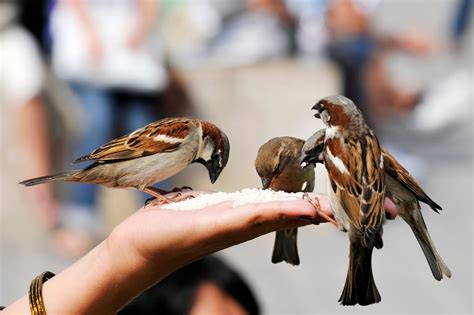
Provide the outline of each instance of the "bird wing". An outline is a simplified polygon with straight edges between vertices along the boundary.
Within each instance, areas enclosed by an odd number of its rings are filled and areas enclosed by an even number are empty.
[[[78,163],[93,160],[100,162],[106,162],[131,159],[149,155],[177,150],[180,145],[192,131],[194,127],[194,121],[191,119],[175,118],[167,118],[152,123],[129,134],[113,140],[103,145],[89,154],[76,159],[73,163]]]
[[[331,165],[328,169],[331,185],[341,205],[353,224],[359,231],[363,232],[366,238],[372,240],[378,230],[383,219],[384,209],[383,205],[384,201],[384,173],[381,169],[381,154],[379,145],[377,139],[373,136],[368,136],[362,139],[351,139],[344,141],[341,139],[328,139],[325,145],[325,152],[324,156],[326,165]]]
[[[382,152],[384,160],[384,168],[385,172],[399,182],[403,186],[414,194],[418,200],[423,202],[429,205],[435,212],[440,213],[437,211],[443,209],[429,197],[420,186],[413,176],[384,148],[383,147]]]

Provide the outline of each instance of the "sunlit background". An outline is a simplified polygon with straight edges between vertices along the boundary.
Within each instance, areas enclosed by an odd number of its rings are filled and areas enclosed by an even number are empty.
[[[304,227],[299,234],[300,267],[270,263],[274,235],[267,235],[221,252],[221,257],[242,274],[254,290],[264,314],[365,313],[472,313],[473,107],[473,3],[469,0],[340,0],[164,0],[159,2],[122,0],[32,1],[0,1],[1,217],[0,240],[0,305],[9,303],[26,293],[31,279],[44,270],[60,272],[102,239],[122,220],[142,205],[147,196],[130,190],[96,189],[92,186],[62,183],[26,188],[16,183],[24,179],[72,168],[70,162],[114,138],[162,117],[186,115],[211,121],[226,131],[232,147],[229,163],[214,186],[209,183],[207,172],[201,165],[193,165],[161,187],[182,186],[228,192],[261,185],[253,165],[258,147],[272,137],[287,135],[305,139],[323,125],[313,117],[310,109],[319,98],[342,93],[356,101],[382,142],[444,209],[439,215],[423,204],[423,215],[436,246],[454,276],[436,282],[411,231],[401,218],[387,223],[384,229],[384,248],[373,255],[374,274],[383,302],[369,307],[342,307],[337,302],[346,277],[348,244],[346,235],[327,225]],[[317,166],[316,191],[326,193],[326,175],[322,166]]]

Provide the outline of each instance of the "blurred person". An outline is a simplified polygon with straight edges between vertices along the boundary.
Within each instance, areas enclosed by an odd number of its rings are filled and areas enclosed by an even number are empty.
[[[416,92],[398,90],[392,85],[381,61],[389,51],[400,49],[417,55],[424,56],[432,51],[432,41],[422,34],[409,34],[377,35],[371,24],[371,16],[374,12],[379,2],[375,0],[333,0],[329,2],[326,14],[326,22],[330,37],[327,50],[330,57],[340,69],[343,80],[342,94],[362,105],[360,107],[368,123],[374,130],[378,128],[377,110],[376,106],[386,103],[388,107],[399,109],[410,106],[417,97]]]
[[[165,209],[160,206],[142,208],[118,225],[104,241],[64,271],[44,282],[40,299],[35,299],[35,304],[41,306],[50,314],[109,314],[116,313],[138,294],[180,268],[200,258],[223,249],[280,229],[302,227],[314,220],[325,221],[317,216],[318,211],[322,211],[328,215],[332,215],[327,196],[322,194],[312,194],[312,198],[318,199],[319,209],[314,208],[312,204],[305,199],[245,204],[234,208],[232,200],[197,210],[189,211],[178,211]],[[227,301],[228,311],[249,309],[258,313],[248,291],[240,285],[221,289],[239,301]],[[229,298],[208,284],[206,289],[201,286],[192,308],[202,307],[202,303],[212,306],[207,300],[211,294],[216,298]],[[29,313],[29,302],[27,294],[2,311],[6,314]],[[202,308],[198,308],[194,314],[210,314],[218,312]],[[221,280],[216,276],[216,282],[230,284],[234,281]],[[196,196],[201,192],[193,191],[184,193]],[[247,306],[237,304],[248,300]],[[237,298],[240,293],[247,297]],[[175,303],[186,303],[177,299]],[[185,273],[194,269],[186,269]],[[242,290],[235,291],[239,286]]]
[[[294,34],[296,27],[296,19],[288,9],[284,0],[243,0],[236,1],[231,6],[232,10],[222,17],[221,30],[209,43],[206,54],[210,62],[220,66],[243,66],[259,62],[270,59],[285,57],[293,53],[295,48],[294,39]],[[216,7],[222,4],[217,1]]]
[[[77,99],[77,103],[83,115],[83,128],[71,146],[73,157],[81,156],[97,148],[103,143],[134,130],[163,116],[163,109],[160,99],[169,82],[169,74],[165,63],[163,47],[155,28],[154,22],[157,12],[156,2],[152,0],[116,0],[112,1],[74,0],[52,1],[50,8],[50,21],[52,64],[58,77],[68,83]],[[92,245],[92,239],[99,229],[96,206],[98,188],[94,185],[76,185],[71,187],[71,192],[66,209],[65,229],[59,234],[58,245],[73,256],[78,255]]]
[[[51,143],[48,125],[48,109],[44,97],[45,71],[41,56],[32,36],[22,27],[18,23],[18,12],[21,8],[20,4],[12,1],[2,1],[0,5],[0,74],[2,78],[0,87],[1,93],[0,101],[7,109],[6,114],[12,118],[14,131],[9,136],[16,135],[21,148],[23,167],[26,176],[36,176],[51,172]],[[41,186],[26,192],[34,200],[35,210],[42,225],[47,228],[54,228],[58,222],[58,204],[51,184]]]
[[[118,313],[119,315],[152,314],[182,315],[193,314],[246,314],[255,315],[260,314],[259,305],[251,289],[239,273],[219,258],[215,256],[209,256],[194,262],[178,270],[142,293]]]

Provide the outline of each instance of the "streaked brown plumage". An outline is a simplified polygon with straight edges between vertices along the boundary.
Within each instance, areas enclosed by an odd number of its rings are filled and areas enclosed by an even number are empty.
[[[451,272],[437,251],[432,240],[425,223],[421,212],[420,201],[427,204],[436,212],[442,208],[432,200],[424,191],[404,167],[387,151],[383,150],[384,161],[387,187],[387,197],[391,199],[397,207],[398,213],[411,228],[425,256],[435,280],[441,280],[444,275],[450,278]]]
[[[300,165],[300,160],[301,151],[304,141],[300,139],[291,137],[278,137],[270,140],[264,144],[259,148],[255,163],[256,170],[262,181],[263,189],[269,188],[276,191],[295,192],[310,192],[314,191],[315,179],[314,166],[303,169]],[[272,256],[272,262],[277,263],[284,261],[293,265],[299,265],[300,261],[297,246],[297,229],[285,229],[287,230],[277,231]]]
[[[125,188],[132,187],[150,194],[158,199],[162,199],[160,191],[151,186],[176,174],[192,163],[201,163],[208,169],[211,182],[215,182],[228,160],[229,152],[229,143],[226,135],[216,126],[206,121],[188,118],[165,118],[152,123],[129,134],[110,141],[91,153],[77,159],[74,163],[89,161],[95,162],[82,170],[76,170],[54,175],[25,180],[20,183],[26,186],[30,186],[53,181],[66,181],[99,184],[109,187]]]
[[[384,160],[384,165],[386,189],[386,196],[395,203],[398,213],[402,218],[410,227],[416,238],[425,256],[435,280],[441,280],[444,276],[451,277],[451,272],[437,251],[426,226],[421,211],[420,202],[426,203],[436,212],[442,208],[428,196],[409,172],[384,148],[382,148],[382,153]],[[325,129],[321,129],[308,139],[303,147],[302,162],[308,164],[323,163],[321,155],[323,151],[325,133]]]
[[[330,96],[319,101],[313,108],[317,113],[314,117],[321,118],[327,127],[325,136],[323,157],[329,178],[329,185],[328,190],[330,197],[332,209],[341,229],[348,232],[350,242],[349,265],[345,286],[339,300],[343,305],[367,305],[379,302],[381,298],[374,281],[371,262],[373,247],[379,248],[383,246],[381,235],[384,218],[385,179],[383,169],[383,160],[380,147],[377,138],[367,125],[360,111],[352,101],[342,96]]]

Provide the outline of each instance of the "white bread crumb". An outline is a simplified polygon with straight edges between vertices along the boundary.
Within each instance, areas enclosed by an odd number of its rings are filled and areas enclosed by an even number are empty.
[[[229,193],[221,192],[206,194],[202,194],[194,198],[174,203],[170,203],[162,206],[163,209],[180,210],[194,210],[203,208],[217,204],[225,201],[232,200],[234,201],[233,208],[250,203],[261,203],[273,201],[295,200],[303,198],[303,193],[288,193],[280,191],[265,190],[259,189],[242,189],[244,190]]]

